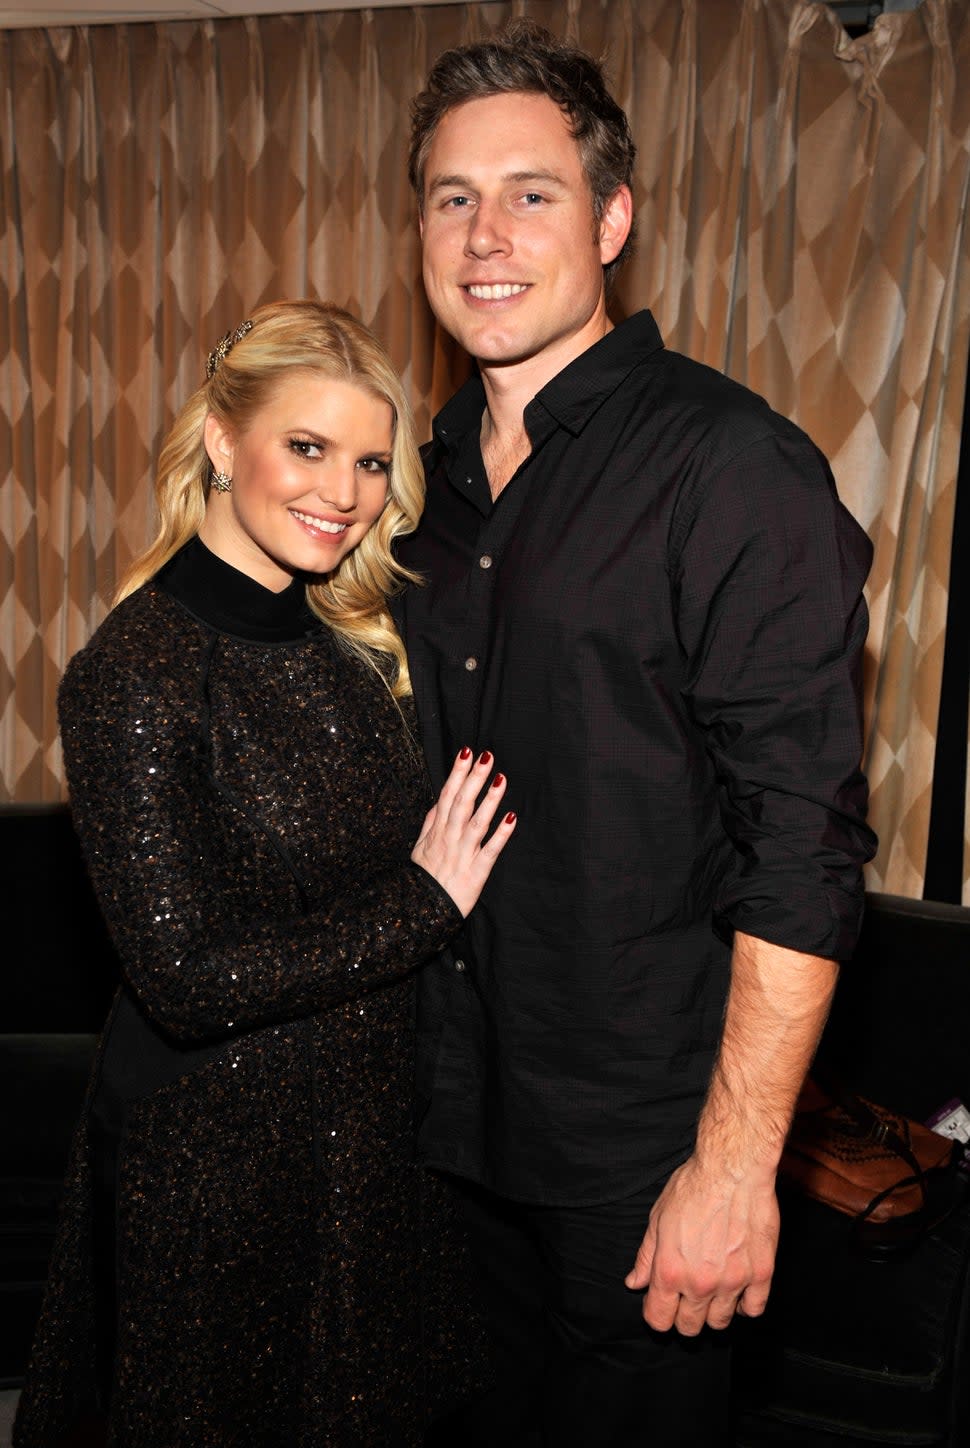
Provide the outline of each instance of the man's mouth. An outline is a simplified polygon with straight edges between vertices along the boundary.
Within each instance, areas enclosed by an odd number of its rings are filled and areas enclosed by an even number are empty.
[[[526,284],[512,283],[499,283],[495,284],[470,284],[465,288],[472,297],[479,300],[501,300],[520,294],[528,289]]]
[[[348,523],[332,522],[328,520],[293,509],[290,509],[292,515],[307,526],[321,532],[337,536],[347,530]]]

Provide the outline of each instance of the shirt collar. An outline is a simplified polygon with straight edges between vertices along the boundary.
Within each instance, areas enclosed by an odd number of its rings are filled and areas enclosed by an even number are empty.
[[[531,439],[548,430],[548,418],[577,436],[603,404],[624,381],[631,371],[653,353],[664,347],[657,324],[648,310],[644,310],[620,323],[555,376],[526,407],[524,420]],[[434,444],[453,455],[460,449],[470,430],[479,428],[485,401],[484,386],[476,373],[438,413],[433,424]]]
[[[650,312],[643,310],[619,324],[567,366],[540,391],[526,409],[527,428],[530,414],[541,408],[573,435],[579,435],[602,405],[622,384],[632,371],[649,356],[663,347],[659,330]]]

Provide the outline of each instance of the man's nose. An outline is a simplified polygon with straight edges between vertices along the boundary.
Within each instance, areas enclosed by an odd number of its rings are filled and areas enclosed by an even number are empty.
[[[466,248],[467,253],[482,258],[496,253],[505,254],[511,249],[511,241],[508,223],[508,215],[501,206],[496,203],[480,201],[470,220]]]

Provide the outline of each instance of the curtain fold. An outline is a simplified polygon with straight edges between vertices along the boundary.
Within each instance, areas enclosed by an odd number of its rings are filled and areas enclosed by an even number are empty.
[[[925,860],[961,416],[970,330],[970,8],[960,0],[924,0],[915,12],[881,16],[869,34],[851,42],[828,7],[804,0],[521,0],[227,20],[0,32],[0,781],[4,797],[33,802],[63,793],[53,700],[62,667],[102,618],[118,576],[152,531],[152,463],[175,410],[201,378],[206,350],[259,303],[281,295],[322,295],[353,308],[383,336],[409,385],[421,426],[467,373],[468,361],[435,326],[423,298],[414,211],[405,173],[409,101],[437,53],[525,14],[602,55],[637,137],[638,249],[620,282],[615,311],[652,306],[668,344],[737,377],[804,426],[830,458],[843,496],[875,541],[866,690],[874,823],[883,841],[869,884],[918,896]]]

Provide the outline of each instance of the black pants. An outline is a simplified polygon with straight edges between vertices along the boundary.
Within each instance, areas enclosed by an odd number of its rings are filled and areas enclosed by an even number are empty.
[[[730,1350],[728,1335],[707,1329],[694,1339],[652,1331],[642,1320],[642,1294],[626,1290],[623,1279],[632,1266],[659,1186],[618,1203],[578,1208],[532,1207],[508,1202],[468,1183],[454,1181],[469,1231],[497,1349],[498,1384],[492,1393],[467,1411],[461,1423],[434,1442],[510,1448],[721,1448],[728,1440]]]

